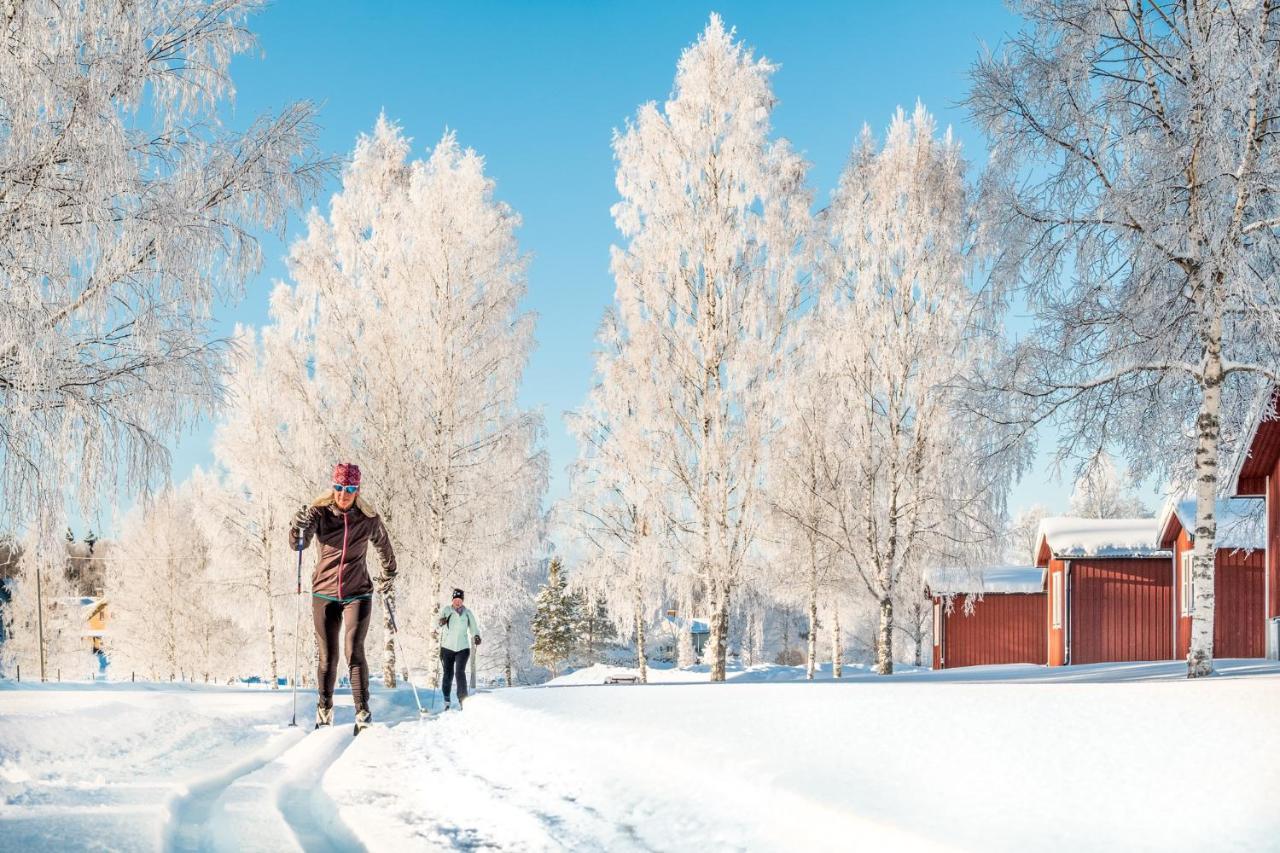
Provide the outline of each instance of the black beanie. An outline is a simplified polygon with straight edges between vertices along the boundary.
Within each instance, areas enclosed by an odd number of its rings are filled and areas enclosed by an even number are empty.
[[[461,589],[455,588],[452,593],[451,598],[455,598],[464,599],[464,591]]]

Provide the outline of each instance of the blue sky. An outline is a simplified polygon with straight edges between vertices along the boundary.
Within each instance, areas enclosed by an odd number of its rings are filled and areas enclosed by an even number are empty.
[[[905,7],[885,2],[653,2],[376,3],[355,11],[350,4],[282,0],[251,19],[260,50],[237,58],[232,69],[239,94],[226,121],[241,126],[261,112],[304,97],[321,103],[321,148],[344,155],[383,110],[414,139],[414,156],[422,156],[447,128],[484,156],[500,197],[523,215],[520,244],[532,256],[527,307],[538,314],[538,346],[526,374],[522,402],[545,413],[552,468],[551,501],[563,495],[574,447],[563,426],[562,413],[580,404],[590,384],[594,329],[614,290],[608,267],[609,246],[619,238],[608,212],[616,197],[610,135],[645,101],[666,99],[678,57],[716,10],[744,41],[781,66],[773,83],[780,102],[773,117],[776,133],[788,137],[812,164],[810,179],[818,205],[825,204],[857,132],[865,122],[880,133],[896,108],[922,100],[944,126],[950,124],[975,164],[985,156],[985,142],[960,107],[967,85],[967,69],[984,44],[994,46],[1020,23],[998,1],[936,2]],[[219,327],[265,322],[270,283],[287,275],[282,257],[301,226],[295,216],[285,242],[265,238],[267,265],[239,304],[220,308]],[[1014,490],[1012,506],[1038,501],[1064,510],[1068,487],[1037,475]],[[187,436],[176,449],[174,479],[183,479],[194,465],[210,462],[208,426]],[[337,181],[316,203],[323,210]]]

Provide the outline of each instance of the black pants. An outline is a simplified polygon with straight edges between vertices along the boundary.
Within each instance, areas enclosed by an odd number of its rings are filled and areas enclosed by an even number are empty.
[[[466,668],[470,653],[470,649],[457,651],[441,648],[440,653],[442,664],[442,693],[446,701],[450,700],[451,690],[451,681],[456,678],[457,694],[460,701],[466,698],[468,694]]]
[[[313,618],[319,652],[317,679],[319,707],[332,708],[332,698],[337,675],[339,633],[345,623],[343,635],[343,653],[349,665],[353,701],[357,710],[368,708],[368,674],[364,646],[365,637],[368,631],[372,605],[371,599],[365,598],[344,603],[313,597]]]

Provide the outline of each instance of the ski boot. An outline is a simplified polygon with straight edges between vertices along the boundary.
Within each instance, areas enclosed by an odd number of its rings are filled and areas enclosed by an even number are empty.
[[[327,708],[317,706],[316,715],[315,728],[328,727],[332,725],[333,719],[333,710],[331,707]]]
[[[357,711],[355,718],[355,723],[353,732],[353,736],[357,735],[371,724],[372,719],[371,714],[367,708],[362,708]]]

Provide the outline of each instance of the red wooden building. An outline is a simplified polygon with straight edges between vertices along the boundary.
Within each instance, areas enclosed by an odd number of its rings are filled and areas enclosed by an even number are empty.
[[[934,569],[927,576],[927,593],[933,598],[933,669],[982,665],[1018,663],[1045,664],[1047,655],[1045,573],[1041,567],[1003,566],[976,570],[954,569]]]
[[[1280,390],[1275,390],[1260,408],[1254,422],[1251,438],[1247,450],[1236,459],[1237,467],[1230,479],[1237,496],[1261,498],[1264,502],[1265,531],[1263,539],[1263,593],[1266,639],[1265,656],[1280,659],[1280,417],[1275,413],[1280,399]]]
[[[1158,545],[1156,519],[1092,519],[1057,517],[1042,520],[1037,538],[1036,563],[1046,569],[1048,660],[1050,666],[1118,661],[1168,660],[1174,658],[1172,553]]]
[[[1263,657],[1265,650],[1265,570],[1266,566],[1264,505],[1262,500],[1237,498],[1216,501],[1215,510],[1217,526],[1214,587],[1215,591],[1213,653],[1215,657]],[[1191,563],[1194,535],[1195,499],[1185,499],[1167,504],[1160,520],[1160,543],[1172,550],[1175,592],[1175,659],[1185,659],[1189,648],[1194,598]]]

